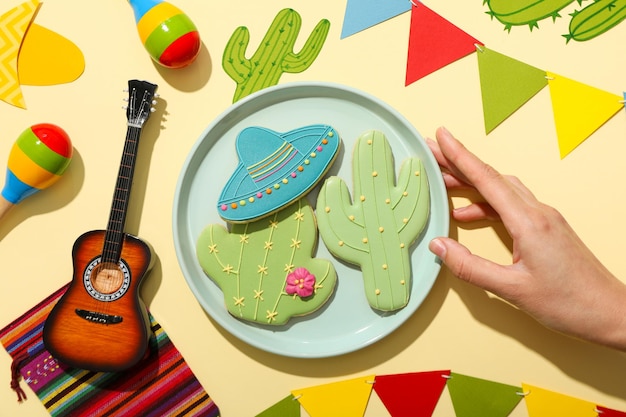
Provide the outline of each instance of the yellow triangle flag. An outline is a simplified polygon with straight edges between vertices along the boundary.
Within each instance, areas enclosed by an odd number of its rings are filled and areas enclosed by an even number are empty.
[[[316,386],[291,391],[292,395],[296,398],[311,417],[362,417],[367,407],[375,379],[375,375],[369,375],[369,376]]]
[[[522,384],[523,393],[526,393],[525,400],[529,417],[597,417],[596,404],[544,389],[526,384]]]
[[[561,159],[565,157],[608,120],[623,108],[622,97],[549,72],[547,72],[548,80]]]

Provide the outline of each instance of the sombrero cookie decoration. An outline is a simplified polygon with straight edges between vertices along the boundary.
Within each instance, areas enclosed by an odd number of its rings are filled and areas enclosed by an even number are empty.
[[[218,213],[224,220],[235,223],[248,222],[271,214],[305,194],[319,182],[335,160],[340,146],[340,139],[335,129],[329,125],[315,124],[302,127],[283,133],[256,126],[245,128],[238,134],[235,145],[239,161],[238,165],[222,191],[217,204]]]

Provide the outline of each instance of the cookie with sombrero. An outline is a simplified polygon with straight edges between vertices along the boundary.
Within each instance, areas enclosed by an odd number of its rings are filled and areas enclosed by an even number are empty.
[[[250,222],[273,213],[304,195],[317,184],[332,165],[340,147],[340,137],[333,127],[323,124],[315,124],[297,128],[284,133],[280,133],[267,128],[255,126],[245,128],[237,136],[235,145],[239,161],[238,165],[223,189],[217,203],[217,209],[222,219],[234,223]]]

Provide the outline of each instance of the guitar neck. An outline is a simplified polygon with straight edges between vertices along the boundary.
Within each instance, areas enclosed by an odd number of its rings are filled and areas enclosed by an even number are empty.
[[[126,219],[137,156],[138,143],[142,128],[129,125],[127,131],[126,138],[118,175],[114,192],[112,205],[105,235],[105,243],[103,251],[103,261],[117,263],[120,256]]]

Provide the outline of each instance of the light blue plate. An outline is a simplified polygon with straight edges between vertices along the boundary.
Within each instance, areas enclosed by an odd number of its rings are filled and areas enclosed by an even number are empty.
[[[368,94],[342,85],[306,82],[285,84],[265,89],[238,101],[213,121],[195,143],[184,165],[177,183],[173,211],[173,228],[176,253],[185,279],[204,310],[219,324],[236,337],[260,349],[284,356],[307,358],[329,357],[354,351],[374,343],[394,331],[416,311],[430,291],[440,269],[440,263],[428,249],[428,241],[437,236],[447,236],[449,229],[449,216],[447,195],[438,165],[423,139],[410,123],[394,109]],[[410,301],[406,307],[393,313],[381,313],[370,308],[365,298],[360,270],[333,258],[320,239],[315,257],[330,259],[337,270],[338,282],[335,293],[322,309],[307,316],[292,319],[286,326],[263,326],[241,321],[230,315],[225,308],[222,291],[203,272],[195,256],[195,245],[201,231],[210,223],[224,224],[215,209],[218,196],[237,164],[235,137],[245,127],[256,125],[279,131],[284,131],[316,123],[330,124],[338,130],[344,147],[329,174],[338,175],[351,185],[351,153],[356,138],[366,131],[374,129],[382,131],[387,137],[394,153],[397,172],[402,161],[411,155],[421,158],[429,177],[431,193],[431,215],[426,229],[412,248],[411,259],[413,274]],[[315,203],[317,188],[308,196],[311,204]]]

